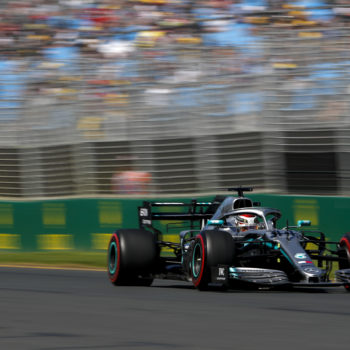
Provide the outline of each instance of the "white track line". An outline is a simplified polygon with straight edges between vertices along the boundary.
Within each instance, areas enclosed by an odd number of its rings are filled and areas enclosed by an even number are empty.
[[[102,271],[106,272],[108,270],[106,269],[101,268],[85,267],[66,267],[43,265],[31,265],[27,264],[23,265],[19,264],[0,264],[0,267],[13,268],[25,268],[32,269],[53,270],[61,270],[82,271],[97,271],[102,272]]]

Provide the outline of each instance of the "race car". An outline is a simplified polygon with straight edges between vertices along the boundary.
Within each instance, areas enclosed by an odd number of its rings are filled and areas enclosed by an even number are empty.
[[[118,229],[111,237],[108,248],[108,273],[110,281],[115,285],[137,285],[150,286],[155,278],[191,281],[196,289],[203,290],[217,286],[225,288],[284,288],[307,287],[334,287],[343,286],[350,292],[350,233],[345,234],[338,242],[328,241],[323,232],[304,229],[310,225],[310,221],[300,220],[296,226],[287,225],[281,229],[278,221],[282,215],[280,210],[262,206],[244,195],[244,192],[252,191],[251,187],[237,187],[228,189],[238,193],[234,196],[217,196],[210,202],[199,202],[193,199],[189,203],[177,202],[155,202],[145,201],[138,209],[139,229]],[[167,241],[162,239],[170,229],[178,232],[178,242]],[[166,233],[155,226],[162,221],[166,223]],[[164,255],[164,248],[172,253]]]

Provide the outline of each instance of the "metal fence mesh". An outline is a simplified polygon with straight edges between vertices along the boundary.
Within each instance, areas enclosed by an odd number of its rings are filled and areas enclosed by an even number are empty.
[[[147,186],[141,191],[155,195],[216,192],[237,184],[256,186],[259,191],[287,193],[350,194],[349,161],[350,28],[348,22],[340,19],[323,25],[284,25],[288,14],[280,11],[275,22],[261,20],[267,15],[259,12],[260,23],[254,27],[254,38],[237,47],[206,45],[202,43],[162,43],[160,47],[139,45],[125,57],[106,57],[86,54],[68,62],[37,61],[34,56],[18,60],[0,73],[0,196],[24,197],[80,195],[140,194],[138,185],[119,192],[113,186],[113,177],[116,173],[129,172],[142,174],[132,180]]]

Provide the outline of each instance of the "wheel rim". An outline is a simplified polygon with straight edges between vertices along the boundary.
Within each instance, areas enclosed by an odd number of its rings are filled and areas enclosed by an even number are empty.
[[[192,265],[192,271],[194,278],[198,278],[198,277],[200,274],[202,266],[202,248],[200,243],[197,243],[194,248],[193,254]]]
[[[109,249],[109,259],[108,263],[109,269],[110,274],[112,275],[116,272],[117,266],[118,255],[116,243],[114,242],[115,241],[111,242]]]

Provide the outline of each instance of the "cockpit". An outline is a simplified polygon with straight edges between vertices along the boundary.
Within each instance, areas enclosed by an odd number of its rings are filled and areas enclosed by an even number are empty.
[[[244,232],[250,230],[272,230],[276,228],[276,222],[281,216],[279,211],[271,210],[264,210],[266,209],[258,210],[250,209],[248,210],[240,209],[225,215],[225,219],[226,225],[236,228],[238,232]]]
[[[264,218],[258,215],[253,214],[249,213],[241,213],[243,214],[232,215],[226,218],[226,223],[229,225],[237,228],[239,232],[243,232],[249,230],[262,230],[266,229],[265,221]]]

